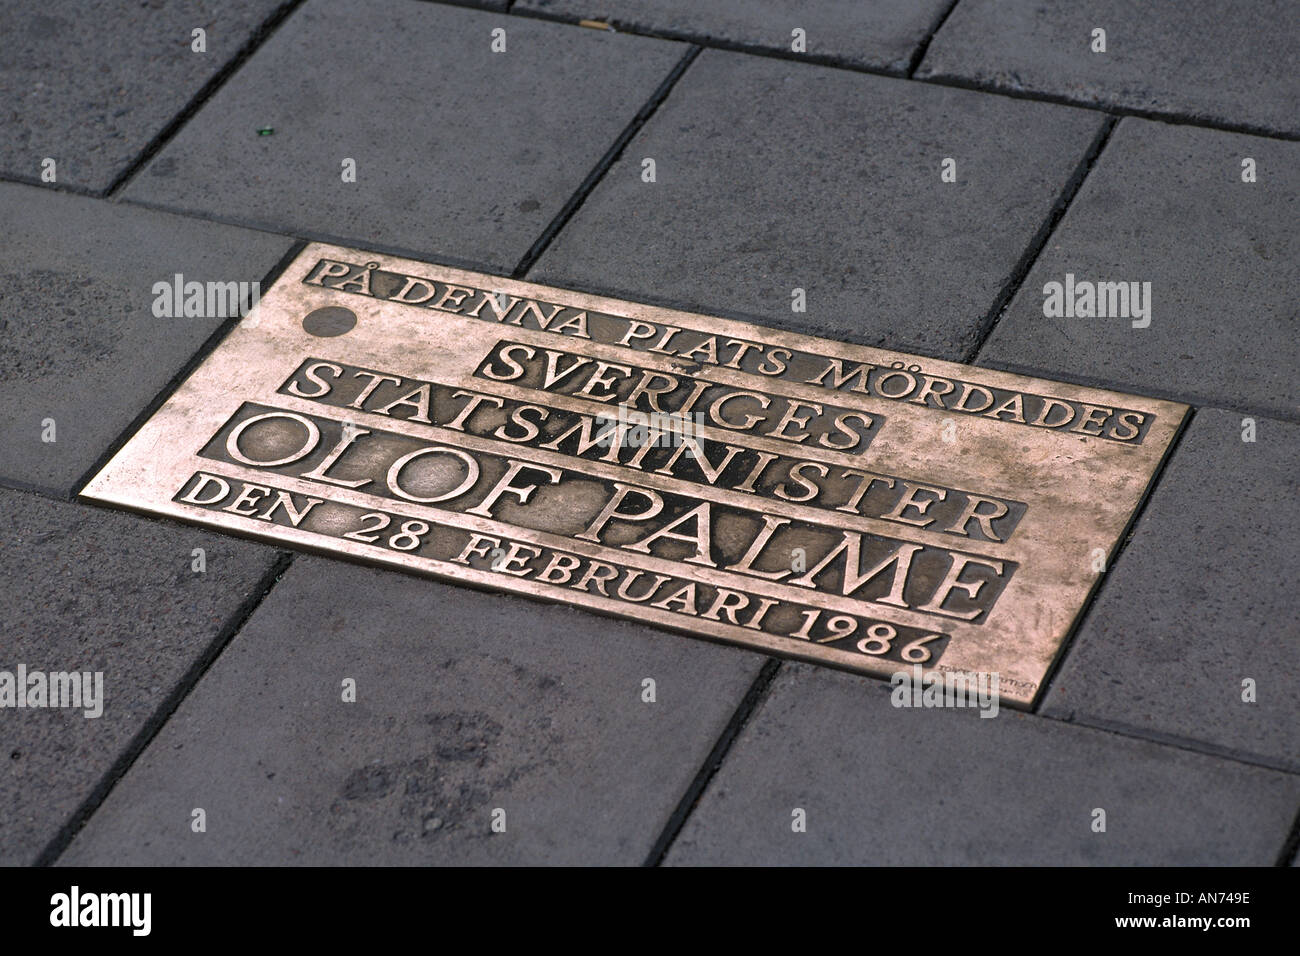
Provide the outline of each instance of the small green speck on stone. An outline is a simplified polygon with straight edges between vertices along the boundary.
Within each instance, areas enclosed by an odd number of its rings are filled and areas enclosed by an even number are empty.
[[[264,127],[257,130],[257,134],[260,136],[268,136],[274,134],[274,129],[270,127]]]

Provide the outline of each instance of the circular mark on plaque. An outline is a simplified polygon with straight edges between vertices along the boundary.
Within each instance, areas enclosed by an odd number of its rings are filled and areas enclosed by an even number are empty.
[[[317,337],[333,337],[345,334],[353,329],[358,321],[355,313],[349,309],[337,306],[317,308],[305,316],[302,322],[305,331]]]

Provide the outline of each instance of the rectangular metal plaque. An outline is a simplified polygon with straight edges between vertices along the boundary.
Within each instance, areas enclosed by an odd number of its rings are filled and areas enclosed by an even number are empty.
[[[256,306],[82,492],[84,498],[298,546],[611,613],[714,639],[883,677],[920,663],[927,671],[997,673],[1003,701],[1030,705],[1184,418],[1187,406],[912,356],[322,244],[308,246]]]

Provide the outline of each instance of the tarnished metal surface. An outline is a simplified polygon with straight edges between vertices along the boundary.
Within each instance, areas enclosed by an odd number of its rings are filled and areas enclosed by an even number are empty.
[[[1003,700],[1030,705],[1183,419],[1183,405],[954,364],[315,243],[307,248],[218,348],[85,488],[82,497],[303,547],[630,617],[695,634],[883,677],[922,664],[928,671],[997,673]]]

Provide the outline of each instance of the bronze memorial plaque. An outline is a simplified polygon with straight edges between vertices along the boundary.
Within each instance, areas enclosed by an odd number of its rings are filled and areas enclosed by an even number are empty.
[[[83,490],[83,498],[443,578],[559,601],[796,658],[885,677],[916,665],[937,673],[996,674],[1003,700],[1029,707],[1185,417],[1186,406],[865,347],[343,248],[313,243],[300,254],[257,305]]]

